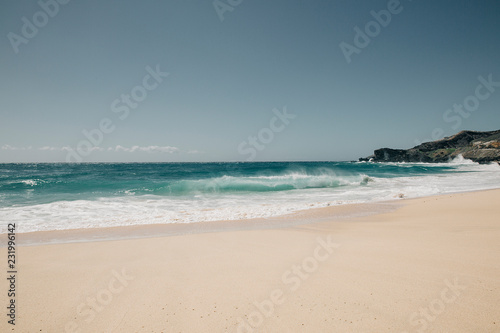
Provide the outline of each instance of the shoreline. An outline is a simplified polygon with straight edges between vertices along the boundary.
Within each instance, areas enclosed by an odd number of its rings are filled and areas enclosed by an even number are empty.
[[[228,230],[270,228],[270,224],[284,226],[303,223],[296,219],[305,212],[326,207],[350,206],[355,203],[364,209],[378,211],[384,205],[390,205],[394,202],[432,195],[491,189],[500,186],[498,167],[481,167],[469,161],[448,164],[443,168],[433,164],[430,168],[411,165],[406,167],[387,164],[376,166],[365,163],[345,163],[341,162],[325,165],[312,162],[301,165],[280,165],[272,172],[260,163],[253,165],[248,175],[225,171],[229,175],[227,179],[217,173],[225,168],[205,171],[204,178],[175,181],[161,178],[157,169],[144,168],[137,171],[138,180],[152,172],[154,176],[150,181],[140,182],[144,189],[122,184],[120,178],[101,188],[95,179],[91,181],[99,195],[87,194],[70,195],[72,189],[89,186],[82,177],[86,170],[72,170],[70,180],[56,186],[53,178],[33,178],[26,169],[19,190],[1,198],[5,206],[0,211],[4,221],[0,233],[6,233],[6,223],[16,223],[18,234],[23,235],[24,244],[35,244],[118,239],[136,237],[150,237],[151,233],[165,235],[176,235],[214,230]],[[123,167],[97,167],[97,175],[120,171]],[[33,202],[28,202],[22,195],[33,193]],[[65,169],[50,169],[49,172],[70,172]],[[176,196],[186,190],[189,196]],[[211,193],[214,188],[215,193],[206,196],[202,193]],[[166,191],[172,194],[158,195]],[[0,240],[0,247],[6,244]],[[25,186],[28,192],[21,191]],[[43,197],[46,190],[49,196]],[[194,196],[199,190],[202,194]],[[174,168],[171,172],[180,172]],[[67,192],[67,196],[60,195]]]
[[[404,204],[396,200],[369,203],[357,203],[307,209],[284,215],[280,215],[267,218],[262,218],[183,223],[150,224],[101,228],[93,228],[58,230],[30,232],[17,234],[22,246],[28,246],[71,243],[110,241],[119,240],[151,238],[177,236],[218,232],[277,229],[317,223],[326,220],[348,220],[354,218],[380,214],[398,209]]]
[[[413,198],[407,198],[360,203],[351,203],[325,207],[318,207],[294,212],[289,214],[274,216],[266,218],[258,218],[234,220],[227,220],[181,223],[149,224],[100,228],[89,228],[41,231],[17,233],[18,239],[22,246],[30,246],[55,244],[108,241],[119,240],[164,237],[204,233],[232,231],[276,229],[318,223],[327,220],[346,220],[394,211],[414,200],[458,194],[495,191],[500,189],[486,189],[433,195]],[[0,242],[0,248],[5,247],[6,243],[3,238]]]

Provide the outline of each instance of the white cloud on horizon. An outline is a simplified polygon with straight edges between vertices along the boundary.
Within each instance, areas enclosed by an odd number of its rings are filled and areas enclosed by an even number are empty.
[[[118,146],[105,148],[101,147],[93,147],[88,150],[93,151],[97,151],[104,152],[102,151],[124,152],[128,152],[132,153],[136,152],[159,153],[171,153],[169,154],[180,152],[180,148],[169,146],[159,146],[155,145],[149,146],[140,146],[136,145],[129,147],[125,147],[120,145],[116,145]],[[48,146],[44,146],[39,148],[34,148],[41,151],[72,151],[76,149],[67,146],[60,147]],[[6,144],[0,147],[1,150],[9,150],[13,151],[26,150],[32,150],[33,148],[32,146],[26,147],[16,147]],[[188,152],[191,153],[192,151]]]
[[[5,150],[31,150],[32,148],[32,146],[26,147],[17,147],[11,146],[7,144],[4,144],[0,149]]]
[[[71,151],[74,149],[68,146],[58,147],[49,146],[45,146],[43,147],[38,148],[38,150],[43,151]],[[92,151],[104,151],[104,148],[98,147],[93,147],[88,150]]]
[[[179,148],[175,147],[167,146],[146,146],[142,147],[136,145],[129,148],[121,146],[122,145],[117,145],[114,149],[114,151],[134,152],[139,151],[151,153],[175,153],[180,151]],[[112,146],[107,150],[113,150]]]

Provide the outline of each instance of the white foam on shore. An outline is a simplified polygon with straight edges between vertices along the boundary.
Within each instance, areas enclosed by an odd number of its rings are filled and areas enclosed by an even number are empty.
[[[456,161],[457,172],[416,177],[379,178],[375,177],[364,178],[361,183],[356,179],[356,185],[350,184],[334,188],[321,188],[299,189],[277,192],[264,192],[247,194],[227,193],[201,194],[189,197],[170,197],[153,195],[110,197],[93,200],[59,201],[50,203],[27,206],[15,206],[0,208],[0,233],[6,233],[7,223],[16,223],[17,232],[25,232],[138,225],[174,223],[184,223],[225,220],[238,220],[254,218],[264,218],[292,213],[300,210],[352,203],[359,203],[391,200],[395,200],[441,194],[500,188],[500,168],[497,164],[481,165],[464,161]]]

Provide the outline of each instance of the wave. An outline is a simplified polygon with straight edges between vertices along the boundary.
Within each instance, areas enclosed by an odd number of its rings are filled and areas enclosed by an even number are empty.
[[[478,176],[473,183],[483,183],[485,176],[491,176],[494,184],[500,168],[499,164],[481,165],[458,157],[453,163],[373,163],[329,162],[213,163],[198,164],[188,163],[166,164],[109,164],[53,165],[49,164],[31,165],[13,165],[0,169],[0,208],[12,206],[28,206],[63,201],[86,200],[93,201],[105,198],[133,197],[147,199],[151,197],[192,200],[200,196],[214,200],[218,195],[236,197],[261,196],[268,198],[275,194],[308,196],[313,192],[323,193],[325,197],[331,196],[333,192],[345,192],[345,196],[349,196],[354,192],[359,192],[365,195],[375,188],[405,183],[407,179],[416,177],[430,188],[433,182],[441,177],[471,173],[470,177]],[[427,178],[433,176],[439,178]]]
[[[500,168],[498,164],[480,165],[459,159],[453,163],[443,164],[413,163],[352,163],[348,162],[193,164],[39,165],[36,171],[32,165],[9,166],[14,172],[0,180],[0,234],[5,232],[6,223],[20,223],[19,232],[105,227],[127,225],[200,222],[207,221],[249,219],[283,215],[306,209],[353,203],[393,200],[500,187]],[[9,173],[0,170],[0,175]]]
[[[305,174],[293,173],[276,176],[248,176],[244,177],[232,176],[223,176],[219,177],[194,180],[181,180],[160,188],[152,192],[152,194],[159,194],[164,193],[184,195],[189,194],[212,193],[245,192],[268,192],[285,191],[303,189],[335,188],[343,186],[356,185],[363,185],[374,180],[366,175],[362,174],[350,176],[341,176],[325,174],[319,175],[311,175]]]

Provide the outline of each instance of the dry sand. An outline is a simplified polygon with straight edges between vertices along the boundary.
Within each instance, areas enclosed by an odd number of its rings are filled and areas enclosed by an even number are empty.
[[[307,212],[322,222],[271,229],[251,230],[228,230],[137,239],[18,247],[17,308],[15,332],[367,332],[500,332],[500,190],[493,190],[397,201],[405,204],[392,212],[354,218],[332,219],[343,209],[335,207]],[[2,279],[0,296],[6,314],[8,281]],[[1,333],[13,330],[4,313],[0,325]],[[2,271],[6,271],[6,251],[3,247]]]

